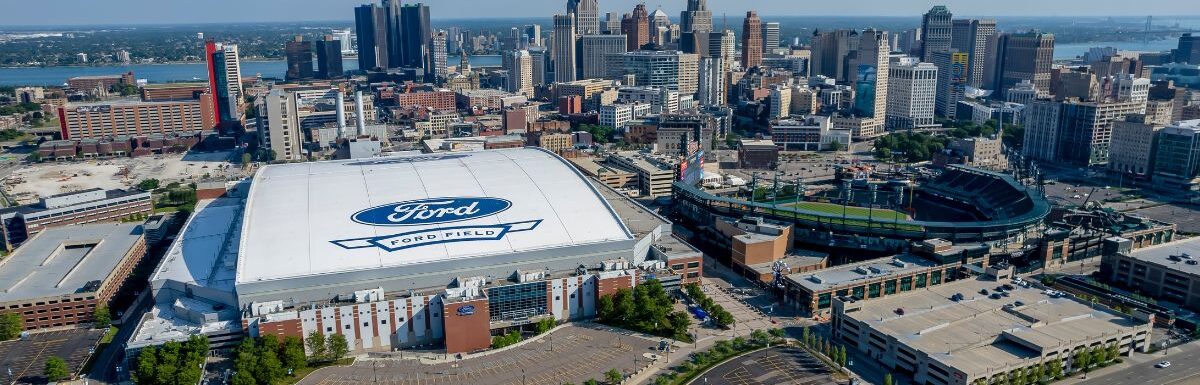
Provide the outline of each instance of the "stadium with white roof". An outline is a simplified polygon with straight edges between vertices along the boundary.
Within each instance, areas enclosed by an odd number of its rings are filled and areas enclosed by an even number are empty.
[[[557,155],[540,149],[526,148],[462,153],[432,154],[264,166],[247,186],[243,183],[218,200],[202,202],[152,278],[156,307],[130,344],[143,346],[207,330],[230,330],[224,322],[238,322],[248,334],[306,335],[313,331],[345,334],[353,350],[384,350],[418,346],[444,346],[448,353],[487,349],[491,334],[545,319],[566,320],[593,317],[597,297],[654,276],[669,286],[699,280],[701,253],[672,235],[670,222],[620,193],[586,177]]]

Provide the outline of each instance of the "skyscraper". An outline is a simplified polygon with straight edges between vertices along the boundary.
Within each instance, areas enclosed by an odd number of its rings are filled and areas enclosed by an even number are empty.
[[[1175,62],[1194,64],[1200,64],[1200,36],[1196,36],[1192,33],[1185,33],[1179,38],[1177,48],[1175,51]]]
[[[603,33],[610,34],[621,34],[622,24],[621,25],[622,20],[620,14],[612,12],[608,12],[610,13],[606,13],[606,17],[602,24],[601,28]]]
[[[840,82],[852,82],[849,56],[852,52],[857,51],[859,44],[858,32],[854,30],[844,29],[832,31],[815,32],[812,40],[811,69],[811,74],[826,76]]]
[[[872,122],[863,122],[861,132],[855,135],[859,137],[872,137],[882,134],[886,115],[889,75],[889,65],[890,41],[888,32],[872,29],[866,29],[860,35],[860,42],[854,62],[855,94],[854,115],[864,118],[873,118]]]
[[[781,32],[780,23],[776,22],[769,22],[763,25],[763,44],[762,48],[764,53],[770,53],[779,48],[780,46]]]
[[[944,6],[933,6],[923,17],[922,24],[922,41],[921,60],[927,62],[932,62],[932,53],[948,51],[951,47],[952,33],[952,15],[948,9]]]
[[[1054,38],[1052,34],[1033,31],[1024,33],[1010,34],[1000,34],[997,45],[996,78],[994,82],[994,90],[1000,93],[1001,98],[1006,94],[1007,90],[1024,80],[1030,81],[1036,89],[1039,95],[1048,95],[1050,87],[1051,67],[1053,60]]]
[[[758,66],[761,62],[763,51],[761,21],[755,11],[748,11],[744,20],[742,36],[742,67],[746,69]]]
[[[932,53],[933,62],[937,68],[938,74],[936,100],[936,110],[938,115],[951,118],[956,116],[958,102],[964,99],[965,90],[968,80],[969,54],[952,49],[951,50]]]
[[[503,57],[503,67],[508,73],[505,89],[507,91],[520,94],[529,97],[533,97],[532,58],[527,50],[513,50],[505,53]]]
[[[893,65],[889,62],[889,84],[887,102],[886,128],[889,130],[914,128],[933,125],[935,112],[938,68],[934,64],[921,62],[916,64],[900,65]]]
[[[736,57],[736,44],[737,42],[735,34],[732,30],[725,29],[721,32],[714,32],[709,34],[708,45],[709,43],[708,51],[710,56],[719,58],[724,61],[723,66],[724,71],[730,71],[734,68],[738,61]]]
[[[355,8],[355,29],[357,38],[358,66],[360,70],[366,70],[389,67],[388,36],[388,23],[387,14],[384,9],[374,4],[360,6]]]
[[[287,67],[285,76],[288,81],[313,78],[313,54],[311,42],[303,41],[302,35],[296,35],[293,40],[285,43],[285,52]]]
[[[952,22],[952,49],[968,54],[967,85],[978,88],[984,87],[984,70],[988,52],[989,41],[996,32],[996,22],[992,20],[964,19],[957,19]]]
[[[330,35],[326,35],[323,39],[315,42],[315,49],[317,56],[317,68],[316,77],[323,79],[332,79],[341,77],[344,75],[342,59],[342,41],[337,39]]]
[[[649,17],[645,4],[637,4],[631,14],[626,14],[623,18],[621,24],[621,30],[623,34],[627,36],[627,49],[630,51],[640,50],[642,46],[650,42]]]
[[[550,65],[550,60],[546,47],[534,47],[528,50],[531,58],[531,74],[532,83],[534,87],[545,85],[549,83],[552,78],[548,76],[549,70],[553,68]]]
[[[240,61],[238,57],[238,48],[236,44],[221,44],[210,39],[205,42],[205,52],[209,75],[209,86],[215,108],[217,112],[217,120],[223,125],[240,121],[242,115],[240,107],[242,100],[242,93],[240,71]]]
[[[608,76],[608,62],[610,54],[626,53],[627,39],[625,35],[585,35],[579,37],[581,75],[582,79],[604,78]]]
[[[681,33],[685,34],[697,31],[713,31],[712,18],[712,12],[707,9],[706,0],[688,0],[686,10],[681,13]]]
[[[576,80],[576,30],[574,14],[568,14],[564,15],[554,15],[553,20],[554,30],[553,40],[555,82],[564,82]]]
[[[404,32],[401,28],[401,0],[383,0],[382,4],[382,8],[385,15],[386,44],[388,53],[387,60],[390,66],[386,68],[403,67],[404,59]]]
[[[567,14],[575,14],[576,22],[576,30],[578,36],[593,34],[601,34],[598,0],[567,0]]]
[[[429,55],[429,61],[428,70],[426,73],[426,81],[441,84],[448,76],[448,64],[447,43],[448,33],[444,30],[440,30],[431,34],[430,45],[431,52]]]
[[[724,66],[724,61],[718,57],[705,57],[700,59],[699,66],[697,101],[702,106],[717,106],[722,105],[726,102],[726,97],[724,75],[725,71]]]
[[[633,75],[637,86],[652,86],[663,87],[674,91],[678,91],[680,95],[692,95],[696,93],[698,85],[698,56],[694,54],[688,54],[677,51],[635,51],[622,54],[624,73]]]
[[[407,4],[400,7],[399,27],[401,40],[400,50],[402,54],[400,63],[392,67],[424,68],[426,73],[431,72],[429,55],[433,54],[431,45],[432,33],[429,17],[429,7],[421,3]]]
[[[539,47],[544,46],[541,37],[541,24],[532,24],[530,25],[526,25],[524,30],[524,34],[529,37],[530,46],[535,46]]]

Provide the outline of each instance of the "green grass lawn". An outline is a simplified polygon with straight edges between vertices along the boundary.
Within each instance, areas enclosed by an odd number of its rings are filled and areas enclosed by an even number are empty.
[[[860,207],[847,206],[845,209],[845,215],[852,216],[871,217],[875,219],[891,221],[908,219],[907,214],[887,209],[871,209]],[[794,207],[800,209],[828,213],[840,217],[843,213],[843,206],[829,203],[813,202],[800,202],[779,206],[784,207]]]

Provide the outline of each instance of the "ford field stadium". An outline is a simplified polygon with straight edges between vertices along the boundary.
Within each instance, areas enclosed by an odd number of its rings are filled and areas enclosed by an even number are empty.
[[[527,148],[263,166],[240,197],[219,198],[234,203],[200,205],[155,278],[156,315],[163,319],[194,317],[197,324],[210,324],[233,319],[252,334],[305,335],[314,331],[345,334],[353,350],[386,350],[414,346],[443,347],[449,352],[466,352],[488,348],[491,334],[546,319],[567,320],[594,316],[597,297],[654,276],[669,287],[699,280],[701,253],[672,235],[669,222],[632,200],[584,176],[556,154],[538,149]],[[224,208],[232,215],[205,215],[210,206],[216,212]],[[231,280],[209,280],[229,273]],[[211,310],[226,306],[237,313]]]

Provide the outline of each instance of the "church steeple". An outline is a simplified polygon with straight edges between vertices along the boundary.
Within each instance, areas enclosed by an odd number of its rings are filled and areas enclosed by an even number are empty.
[[[460,56],[459,72],[465,75],[471,72],[471,69],[469,61],[468,54],[466,50],[462,50]]]

